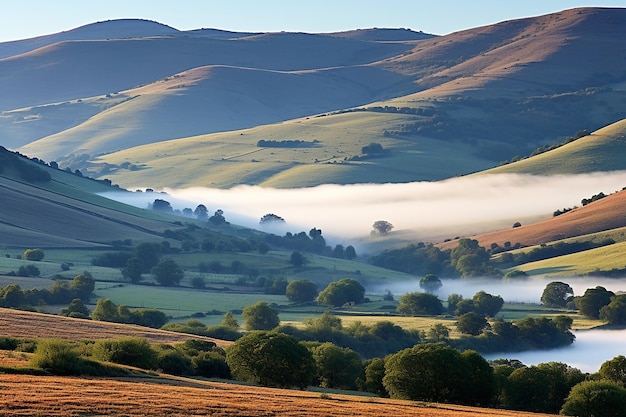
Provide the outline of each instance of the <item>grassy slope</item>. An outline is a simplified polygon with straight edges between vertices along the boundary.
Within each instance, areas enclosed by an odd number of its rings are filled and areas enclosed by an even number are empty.
[[[601,171],[622,170],[626,167],[624,163],[626,155],[626,118],[596,131],[589,135],[550,151],[519,161],[481,172],[487,174],[510,173],[527,173],[535,175],[546,175],[571,174]]]
[[[125,186],[145,184],[152,184],[156,187],[206,186],[227,188],[237,184],[258,184],[271,187],[311,186],[326,183],[349,183],[378,182],[382,177],[391,182],[403,182],[426,178],[433,180],[448,177],[451,165],[457,174],[486,169],[492,162],[477,156],[471,156],[470,147],[458,144],[443,149],[440,141],[426,138],[386,138],[383,134],[385,127],[401,125],[411,119],[407,115],[358,112],[301,119],[234,132],[217,133],[138,147],[100,157],[98,161],[117,166],[125,162],[139,165],[142,169],[131,171],[120,168],[102,175]],[[258,140],[285,140],[320,141],[313,148],[257,148]],[[372,142],[380,142],[389,153],[382,158],[360,161],[345,161],[361,154],[361,148]],[[448,162],[442,165],[444,156]]]

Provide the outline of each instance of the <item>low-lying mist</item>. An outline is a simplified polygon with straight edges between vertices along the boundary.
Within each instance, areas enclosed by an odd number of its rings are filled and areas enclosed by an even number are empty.
[[[164,189],[167,195],[151,193],[104,193],[107,197],[145,208],[157,198],[168,200],[175,209],[193,208],[203,203],[211,213],[220,208],[229,222],[260,229],[259,220],[265,214],[272,213],[284,218],[287,223],[277,230],[268,230],[275,233],[308,231],[313,227],[320,228],[330,244],[351,244],[351,240],[369,235],[375,220],[386,220],[394,226],[393,232],[418,241],[435,241],[509,227],[516,222],[525,223],[551,217],[554,210],[581,205],[581,200],[601,192],[608,194],[622,189],[626,184],[626,170],[617,172],[576,175],[538,176],[519,174],[482,175],[455,178],[442,181],[385,184],[323,185],[315,187],[292,189],[276,189],[242,185],[227,189],[204,188]]]
[[[450,294],[459,294],[466,298],[470,298],[477,292],[482,290],[490,294],[499,296],[509,303],[540,303],[541,296],[547,284],[554,281],[563,281],[571,286],[576,296],[582,296],[587,289],[602,286],[608,290],[615,292],[626,291],[626,281],[608,278],[594,277],[573,277],[569,278],[535,278],[524,280],[515,280],[505,281],[497,279],[480,279],[476,278],[468,279],[442,279],[442,286],[435,294],[444,302]],[[413,282],[409,281],[405,282],[373,286],[367,288],[369,294],[384,294],[388,291],[397,296],[410,292],[422,291],[419,286],[419,281],[417,277]]]

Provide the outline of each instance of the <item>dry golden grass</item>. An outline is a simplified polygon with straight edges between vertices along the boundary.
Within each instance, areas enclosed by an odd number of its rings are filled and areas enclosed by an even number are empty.
[[[67,340],[94,340],[129,336],[145,338],[152,343],[180,343],[192,338],[197,339],[210,340],[223,347],[228,346],[231,342],[199,336],[170,332],[139,326],[71,318],[59,316],[22,311],[0,308],[0,336],[5,336],[19,338],[57,338]]]
[[[21,368],[29,366],[29,362],[32,355],[33,354],[22,352],[8,351],[0,350],[0,367],[13,368]]]
[[[97,378],[43,377],[15,375],[0,375],[0,404],[4,404],[0,415],[8,417],[45,415],[50,417],[61,416],[155,416],[305,416],[309,417],[344,416],[372,416],[459,417],[464,416],[539,417],[539,414],[435,404],[333,394],[323,396],[319,393],[244,386],[224,383],[168,378],[101,379]]]
[[[626,226],[626,212],[623,208],[626,203],[626,192],[622,191],[556,217],[544,221],[515,228],[474,236],[471,238],[478,241],[481,246],[488,247],[493,243],[503,246],[507,241],[514,245],[519,243],[525,246],[530,246],[593,233],[621,228]],[[457,241],[450,241],[440,245],[441,248],[451,248],[456,246]]]

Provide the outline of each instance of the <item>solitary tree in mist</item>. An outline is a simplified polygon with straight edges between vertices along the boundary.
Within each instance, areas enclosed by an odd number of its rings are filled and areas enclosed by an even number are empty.
[[[421,288],[428,292],[434,292],[441,288],[442,284],[441,280],[436,275],[432,274],[427,274],[420,280],[419,284]]]
[[[390,223],[387,221],[383,220],[379,220],[374,222],[372,226],[373,230],[372,229],[372,234],[385,235],[389,233],[393,228],[394,226]]]
[[[567,302],[571,300],[574,294],[574,292],[570,285],[563,282],[555,281],[547,284],[542,294],[541,298],[541,302],[545,305],[551,307],[558,307],[562,308],[566,306]]]

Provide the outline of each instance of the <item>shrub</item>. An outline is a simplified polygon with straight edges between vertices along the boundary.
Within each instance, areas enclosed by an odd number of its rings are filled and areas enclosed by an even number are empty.
[[[157,353],[150,345],[146,339],[130,337],[123,337],[125,338],[100,340],[95,343],[93,349],[93,353],[94,357],[100,360],[137,367],[145,369],[157,369],[158,365],[158,357]]]
[[[57,375],[77,375],[81,374],[81,360],[79,354],[69,342],[56,339],[43,339],[38,342],[37,347],[30,363],[34,367],[39,368]]]

